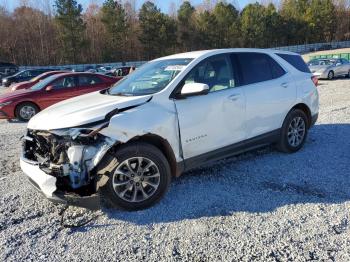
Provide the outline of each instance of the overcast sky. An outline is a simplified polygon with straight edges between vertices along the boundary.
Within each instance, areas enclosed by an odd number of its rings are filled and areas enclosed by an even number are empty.
[[[0,0],[0,5],[4,6],[12,11],[16,7],[21,3],[25,2],[32,6],[44,6],[49,4],[53,5],[54,0]],[[184,0],[152,0],[163,12],[168,13],[171,3],[175,4],[177,9]],[[256,2],[253,0],[227,0],[225,1],[235,5],[237,9],[242,9],[246,4]],[[90,4],[93,3],[100,5],[105,1],[103,0],[76,0],[83,5],[84,9]],[[146,0],[134,0],[136,4],[137,9],[141,7]],[[191,4],[195,6],[204,2],[206,0],[190,0]]]

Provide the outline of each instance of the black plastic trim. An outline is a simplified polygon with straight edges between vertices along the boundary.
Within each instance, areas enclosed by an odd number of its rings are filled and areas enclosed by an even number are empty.
[[[276,130],[245,140],[222,148],[193,157],[184,160],[184,167],[185,165],[184,171],[197,167],[203,164],[236,155],[248,151],[276,142],[280,139],[281,129],[276,129]]]
[[[312,127],[317,121],[318,117],[318,113],[317,113],[313,115],[311,120],[311,124],[310,127]]]

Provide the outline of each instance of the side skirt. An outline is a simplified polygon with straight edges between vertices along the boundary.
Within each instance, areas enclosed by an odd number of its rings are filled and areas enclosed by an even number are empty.
[[[201,155],[189,158],[184,160],[184,171],[194,168],[206,163],[215,161],[221,159],[240,154],[244,152],[256,149],[273,143],[279,141],[280,137],[281,129],[276,129],[276,130],[254,137],[231,145],[221,148],[215,150]]]

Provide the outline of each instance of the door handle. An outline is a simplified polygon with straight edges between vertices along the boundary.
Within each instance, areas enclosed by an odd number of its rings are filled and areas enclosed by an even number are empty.
[[[233,94],[229,96],[228,95],[228,99],[232,101],[234,101],[239,100],[237,99],[241,96],[238,94]]]
[[[280,85],[284,88],[287,88],[288,86],[288,84],[287,83],[283,83]]]

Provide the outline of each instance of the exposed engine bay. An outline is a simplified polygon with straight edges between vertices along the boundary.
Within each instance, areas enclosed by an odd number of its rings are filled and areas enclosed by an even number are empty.
[[[86,195],[94,190],[93,187],[97,179],[96,175],[95,168],[110,148],[117,142],[109,137],[105,137],[97,132],[105,127],[103,124],[92,129],[82,128],[75,128],[47,131],[40,131],[28,130],[27,134],[24,138],[23,153],[23,157],[28,160],[38,163],[40,169],[49,175],[54,176],[57,180],[56,185],[58,190],[64,192],[75,192],[84,195]]]

